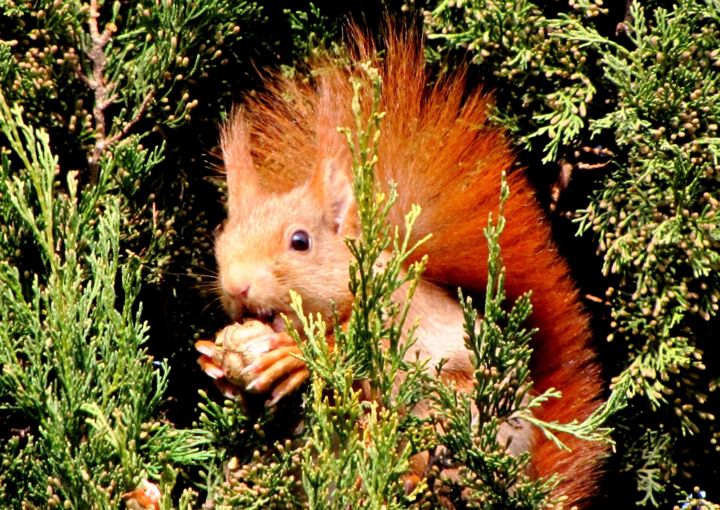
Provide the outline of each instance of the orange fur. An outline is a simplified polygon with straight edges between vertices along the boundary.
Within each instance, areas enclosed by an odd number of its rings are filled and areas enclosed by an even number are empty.
[[[562,391],[562,399],[552,400],[536,413],[540,419],[563,422],[586,418],[597,405],[603,386],[591,346],[588,322],[566,264],[552,243],[550,229],[524,175],[514,167],[513,154],[502,132],[488,125],[487,108],[492,98],[480,91],[467,92],[462,71],[431,84],[425,73],[422,47],[414,36],[395,31],[386,36],[387,52],[380,60],[372,43],[358,30],[351,30],[350,65],[342,66],[329,59],[316,61],[311,82],[276,77],[268,81],[268,92],[246,99],[244,110],[226,127],[223,143],[230,190],[230,216],[226,230],[254,213],[239,206],[292,192],[316,179],[319,165],[328,163],[349,167],[349,151],[336,126],[352,126],[350,76],[362,78],[356,63],[370,61],[380,70],[383,83],[381,109],[386,112],[379,144],[377,174],[378,182],[396,181],[399,194],[392,221],[402,226],[404,214],[414,202],[423,208],[413,233],[417,239],[431,232],[432,237],[417,255],[430,254],[425,279],[448,289],[460,286],[479,295],[485,291],[487,267],[487,245],[483,233],[490,212],[497,214],[501,171],[507,171],[511,194],[505,206],[507,225],[500,242],[507,272],[506,289],[510,301],[531,289],[534,311],[529,325],[540,328],[534,339],[533,378],[538,392],[553,387]],[[558,472],[564,479],[558,491],[568,496],[570,504],[581,504],[595,492],[603,446],[563,436],[572,453],[563,452],[536,433],[532,454],[532,468],[539,476]],[[223,255],[240,241],[218,241],[219,262],[236,255]],[[323,276],[310,264],[303,276],[323,280]],[[370,87],[366,87],[362,103],[368,111]],[[290,215],[281,205],[267,214]],[[247,230],[245,236],[256,236],[256,230]],[[245,189],[238,183],[244,179],[249,180]],[[310,186],[310,192],[323,185],[317,184]]]

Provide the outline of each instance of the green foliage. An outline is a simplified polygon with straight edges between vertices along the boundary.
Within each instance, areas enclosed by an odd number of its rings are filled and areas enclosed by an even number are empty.
[[[332,21],[325,15],[321,9],[310,2],[306,10],[301,8],[294,10],[289,9],[285,10],[292,33],[292,46],[297,56],[293,60],[297,61],[329,48],[337,41],[337,37],[340,32],[339,20]],[[289,66],[286,71],[293,72],[295,66]]]
[[[558,165],[593,185],[592,197],[576,213],[582,232],[592,233],[603,268],[604,305],[595,305],[611,339],[608,374],[616,375],[608,402],[584,424],[533,424],[590,437],[613,412],[621,475],[610,475],[618,485],[636,484],[638,504],[687,508],[714,507],[694,484],[710,488],[720,472],[717,347],[720,254],[717,216],[720,12],[714,0],[683,0],[668,8],[660,2],[628,2],[630,10],[587,0],[566,3],[494,0],[378,2],[346,7],[327,2],[293,3],[288,11],[272,2],[194,1],[0,1],[0,91],[4,100],[1,114],[0,251],[0,507],[118,507],[120,496],[146,478],[160,483],[163,508],[196,506],[198,487],[219,507],[262,508],[328,504],[376,501],[399,506],[437,507],[466,487],[467,504],[538,505],[554,481],[529,481],[521,474],[524,457],[507,457],[496,430],[523,415],[537,397],[527,392],[527,337],[520,324],[525,304],[501,312],[502,276],[493,270],[482,322],[467,308],[469,347],[477,354],[479,383],[473,395],[456,394],[429,381],[428,369],[404,359],[410,344],[397,342],[405,315],[387,292],[412,293],[416,274],[397,271],[409,247],[380,221],[393,195],[379,197],[360,175],[357,196],[367,198],[365,241],[350,246],[357,258],[352,281],[359,299],[353,331],[334,331],[336,346],[329,350],[316,320],[308,317],[305,356],[313,372],[305,425],[289,433],[278,425],[295,411],[299,399],[267,411],[202,397],[195,429],[181,429],[192,421],[198,375],[190,349],[191,327],[201,335],[221,325],[197,313],[209,300],[191,286],[212,253],[210,231],[222,216],[216,185],[206,183],[206,155],[216,141],[216,124],[238,94],[253,85],[254,68],[311,55],[315,46],[332,47],[348,14],[372,27],[384,9],[394,18],[422,14],[434,62],[452,62],[447,55],[467,57],[499,99],[494,116],[526,151],[520,154],[526,166],[553,176]],[[448,480],[436,464],[426,483],[406,496],[402,477],[411,454],[425,450],[461,465],[461,480]],[[347,131],[360,169],[371,170],[380,117]],[[421,421],[406,410],[428,398],[436,402],[435,416]],[[331,477],[352,467],[337,491]],[[372,270],[378,256],[385,271]],[[376,338],[389,338],[382,350]]]
[[[537,396],[531,394],[532,384],[529,371],[531,350],[529,343],[534,331],[523,328],[522,323],[531,314],[530,294],[520,297],[509,312],[502,307],[505,300],[504,283],[505,273],[500,253],[499,238],[504,228],[503,205],[509,194],[509,189],[503,177],[499,217],[496,225],[490,216],[485,232],[489,246],[488,265],[488,281],[483,314],[480,320],[470,298],[464,300],[465,327],[467,334],[466,344],[472,353],[475,370],[475,389],[472,395],[464,394],[442,384],[436,387],[437,414],[442,417],[441,443],[446,446],[460,468],[456,490],[465,492],[464,498],[470,508],[540,508],[547,504],[557,480],[534,479],[528,475],[526,469],[530,460],[528,452],[523,452],[516,456],[508,455],[507,449],[512,447],[513,428],[528,428],[528,418],[543,428],[547,425],[533,419],[531,410],[549,398],[558,397],[557,392],[549,391]]]
[[[619,364],[605,412],[615,412],[634,396],[632,407],[615,418],[623,433],[618,446],[629,474],[636,477],[640,504],[667,505],[687,477],[714,480],[720,467],[717,443],[720,434],[715,423],[717,369],[708,372],[704,361],[706,352],[717,352],[712,340],[717,328],[720,257],[717,212],[718,164],[718,53],[720,18],[717,1],[687,0],[668,8],[631,1],[627,12],[603,6],[600,2],[576,1],[551,9],[541,3],[485,1],[422,3],[434,57],[458,50],[467,51],[480,68],[494,77],[500,102],[496,116],[529,150],[529,162],[559,163],[566,171],[595,170],[597,185],[589,204],[575,213],[582,232],[593,230],[605,280],[609,340],[619,344],[627,359]]]
[[[656,431],[648,429],[632,454],[644,462],[636,469],[637,489],[644,496],[638,501],[638,505],[643,506],[649,503],[658,507],[658,499],[665,491],[666,487],[663,478],[664,473],[668,471],[668,467],[662,465],[669,456],[669,448],[672,437],[666,433],[661,435]]]
[[[503,175],[499,216],[496,224],[489,218],[485,233],[489,247],[488,262],[488,280],[481,320],[470,298],[464,300],[466,343],[473,356],[475,384],[472,395],[460,393],[442,383],[436,386],[437,413],[442,419],[440,443],[446,446],[460,469],[459,487],[471,508],[541,508],[549,504],[561,507],[561,499],[550,497],[558,481],[555,477],[548,480],[528,476],[527,469],[530,460],[528,452],[508,455],[513,449],[513,433],[535,425],[560,448],[566,448],[554,434],[560,431],[591,441],[607,441],[610,430],[601,427],[616,410],[612,401],[602,406],[583,422],[574,421],[570,423],[544,422],[534,417],[532,411],[549,399],[562,396],[552,388],[539,395],[533,394],[530,367],[532,351],[530,343],[534,331],[525,329],[523,323],[531,313],[530,292],[520,297],[509,310],[505,310],[505,269],[502,264],[499,240],[505,225],[502,207],[510,192]]]
[[[596,86],[591,78],[593,61],[588,59],[587,50],[576,42],[558,36],[564,32],[566,24],[547,16],[536,3],[525,0],[514,2],[483,0],[472,2],[443,1],[429,7],[426,13],[425,24],[430,41],[437,41],[443,51],[454,49],[467,50],[472,57],[472,61],[496,76],[501,86],[512,91],[509,108],[498,109],[495,114],[502,124],[515,133],[518,139],[529,148],[535,147],[543,153],[543,163],[553,162],[564,155],[564,149],[587,130],[587,112],[596,95]],[[580,1],[574,3],[575,11],[568,14],[568,20],[597,16],[600,11],[594,3]],[[434,52],[434,59],[439,59],[438,53]]]
[[[61,171],[80,170],[79,185],[97,184],[102,158],[111,158],[116,166],[94,191],[116,193],[123,197],[120,203],[123,221],[123,242],[140,255],[155,254],[147,268],[159,280],[158,269],[166,265],[177,233],[173,227],[174,218],[165,216],[156,189],[148,189],[166,150],[161,141],[192,120],[192,112],[201,105],[197,92],[198,80],[228,65],[228,54],[243,36],[239,23],[260,17],[260,10],[255,3],[218,0],[207,2],[120,2],[82,1],[75,0],[64,2],[43,1],[34,6],[0,1],[0,67],[1,85],[9,101],[23,106],[26,119],[34,125],[48,129],[58,154],[62,158]],[[137,161],[138,153],[144,152],[141,143],[149,143],[154,153],[152,164]],[[211,105],[217,98],[210,97],[201,99]]]
[[[706,491],[702,490],[698,487],[695,487],[691,493],[687,494],[684,500],[680,505],[673,506],[673,510],[717,510],[720,506],[706,499]]]
[[[167,366],[162,363],[156,368],[141,346],[147,339],[147,326],[140,318],[136,300],[139,289],[140,266],[137,258],[120,259],[120,216],[117,198],[109,197],[100,202],[95,194],[79,194],[75,173],[69,173],[62,192],[56,180],[57,160],[50,148],[47,134],[26,125],[18,106],[11,110],[0,94],[0,126],[9,146],[3,149],[0,190],[4,211],[15,213],[2,225],[5,233],[25,229],[41,257],[38,273],[21,272],[4,260],[0,264],[0,319],[4,325],[0,334],[0,396],[3,413],[27,427],[24,438],[12,437],[3,455],[12,454],[29,462],[23,465],[12,463],[0,478],[0,484],[10,506],[65,504],[77,508],[117,508],[121,494],[146,478],[161,481],[169,477],[163,473],[183,464],[195,464],[208,458],[208,435],[201,431],[182,431],[158,422],[154,416],[167,384]],[[13,239],[5,234],[3,246]]]
[[[1,508],[50,507],[62,505],[68,508],[121,508],[123,495],[148,479],[159,486],[162,508],[189,508],[197,498],[197,492],[174,486],[179,479],[216,456],[207,430],[178,428],[162,414],[170,379],[167,361],[155,361],[146,350],[151,336],[138,299],[144,282],[167,260],[172,243],[172,218],[164,218],[146,184],[162,163],[166,145],[152,133],[185,125],[199,102],[190,95],[198,80],[223,64],[226,41],[240,38],[237,23],[259,15],[255,4],[232,2],[70,2],[0,2],[0,139],[2,169],[0,173],[0,360],[0,419],[3,443],[0,453],[0,504]]]
[[[210,2],[164,2],[107,2],[95,1],[39,2],[38,7],[16,7],[13,2],[1,2],[0,9],[5,40],[2,47],[9,48],[16,62],[4,64],[5,87],[12,93],[12,98],[26,103],[30,119],[41,118],[49,124],[66,128],[87,144],[85,148],[92,153],[93,138],[106,137],[112,140],[147,116],[161,125],[178,125],[199,102],[190,97],[190,79],[211,71],[227,58],[222,49],[226,39],[239,37],[238,20],[257,17],[259,9],[255,3],[219,0]],[[84,82],[88,95],[81,98],[64,96],[67,83]],[[60,102],[66,111],[42,109],[44,102],[32,102],[33,98]],[[105,123],[102,118],[112,107],[114,113]],[[18,40],[10,39],[11,35],[25,36]]]
[[[720,140],[717,136],[717,124],[720,119],[719,87],[717,46],[720,39],[720,11],[714,2],[680,2],[671,12],[660,7],[650,14],[634,3],[626,29],[630,43],[627,48],[598,37],[597,33],[577,25],[567,36],[582,43],[595,42],[604,65],[605,76],[617,89],[617,108],[591,124],[595,133],[611,129],[627,160],[614,167],[605,184],[581,216],[581,226],[596,231],[604,259],[603,271],[612,282],[606,293],[611,306],[612,330],[609,339],[626,341],[631,364],[615,381],[630,394],[641,392],[654,409],[672,408],[684,433],[699,433],[706,440],[720,435],[714,421],[712,383],[706,377],[703,353],[709,346],[702,331],[717,312],[720,295],[720,227],[716,195],[719,179]]]
[[[374,176],[376,160],[375,150],[380,134],[380,124],[383,114],[378,111],[382,84],[376,70],[364,68],[368,80],[354,80],[355,97],[353,106],[356,122],[354,129],[343,129],[353,156],[353,188],[356,199],[361,231],[359,239],[348,239],[347,244],[354,259],[350,268],[350,290],[356,297],[346,329],[334,323],[332,349],[325,338],[326,327],[322,318],[305,318],[303,322],[303,339],[296,337],[313,376],[308,403],[309,448],[304,449],[302,467],[303,483],[310,508],[368,506],[372,508],[404,508],[411,501],[405,493],[404,475],[408,472],[410,455],[419,451],[419,445],[412,443],[426,435],[423,422],[409,413],[426,393],[427,377],[421,362],[408,363],[406,359],[414,343],[411,325],[409,335],[404,333],[409,304],[425,262],[414,263],[405,271],[402,264],[417,246],[409,246],[409,233],[419,213],[417,208],[406,215],[406,235],[402,237],[387,224],[387,216],[397,196],[393,188],[387,196],[378,191]],[[368,119],[364,120],[359,101],[363,86],[372,87],[374,103]],[[302,317],[301,302],[295,297],[295,307]],[[396,299],[396,293],[405,294],[404,298]]]
[[[632,43],[629,49],[606,40],[600,48],[607,77],[618,89],[618,109],[592,123],[594,131],[613,130],[618,144],[628,148],[626,163],[615,167],[606,184],[582,216],[582,228],[592,228],[600,236],[600,248],[604,253],[604,274],[613,275],[616,285],[608,289],[614,323],[612,337],[628,338],[632,353],[650,353],[642,364],[653,372],[643,373],[634,391],[642,391],[655,407],[667,401],[671,384],[656,376],[679,366],[701,368],[701,352],[694,349],[693,316],[706,321],[717,312],[720,287],[717,270],[720,266],[720,224],[717,217],[717,202],[710,191],[717,187],[720,144],[715,123],[720,117],[720,103],[717,92],[720,76],[706,70],[715,63],[712,56],[717,44],[720,13],[716,5],[683,1],[673,12],[657,8],[651,25],[643,8],[634,3],[626,30]],[[578,26],[566,36],[579,41],[599,41],[597,34]],[[682,412],[683,427],[697,430],[692,416]],[[672,46],[659,42],[672,40]],[[637,63],[628,69],[627,62]]]

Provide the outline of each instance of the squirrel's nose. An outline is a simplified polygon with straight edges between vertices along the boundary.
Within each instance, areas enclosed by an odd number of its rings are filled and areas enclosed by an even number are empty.
[[[245,268],[237,264],[230,267],[226,274],[223,275],[222,280],[222,288],[225,293],[235,299],[246,299],[249,294],[251,286],[251,281]]]
[[[244,299],[248,297],[248,294],[250,289],[250,285],[248,283],[247,285],[243,285],[237,292],[233,293],[234,296],[239,297]]]

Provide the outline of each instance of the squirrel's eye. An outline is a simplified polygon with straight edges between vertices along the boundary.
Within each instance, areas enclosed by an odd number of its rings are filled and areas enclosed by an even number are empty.
[[[309,249],[311,244],[310,235],[306,231],[302,230],[297,230],[291,235],[290,245],[293,250],[300,251],[305,251]]]

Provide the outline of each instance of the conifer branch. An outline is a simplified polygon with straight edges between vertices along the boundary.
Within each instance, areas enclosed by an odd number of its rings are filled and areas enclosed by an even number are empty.
[[[106,124],[105,111],[113,103],[117,97],[113,92],[113,84],[106,83],[105,71],[107,63],[105,48],[113,34],[113,26],[108,24],[101,33],[98,26],[99,13],[98,0],[91,0],[89,10],[88,25],[90,33],[90,47],[86,50],[86,54],[91,63],[91,74],[84,79],[93,92],[94,97],[93,114],[95,128],[95,142],[88,160],[90,171],[89,182],[93,184],[97,183],[99,171],[99,161],[108,144],[106,137]]]
[[[131,130],[145,115],[155,96],[155,88],[150,88],[130,119],[125,123],[120,130],[110,136],[108,128],[106,114],[107,108],[116,102],[119,96],[114,90],[117,84],[108,81],[106,76],[107,60],[105,49],[117,28],[113,23],[108,23],[101,32],[99,28],[98,20],[100,16],[98,0],[91,0],[89,11],[88,24],[90,35],[91,46],[86,50],[86,54],[91,63],[91,75],[80,74],[83,80],[93,92],[94,100],[92,111],[94,122],[94,128],[95,141],[88,158],[88,163],[90,171],[89,181],[91,185],[97,183],[100,160],[106,150],[124,138]]]

